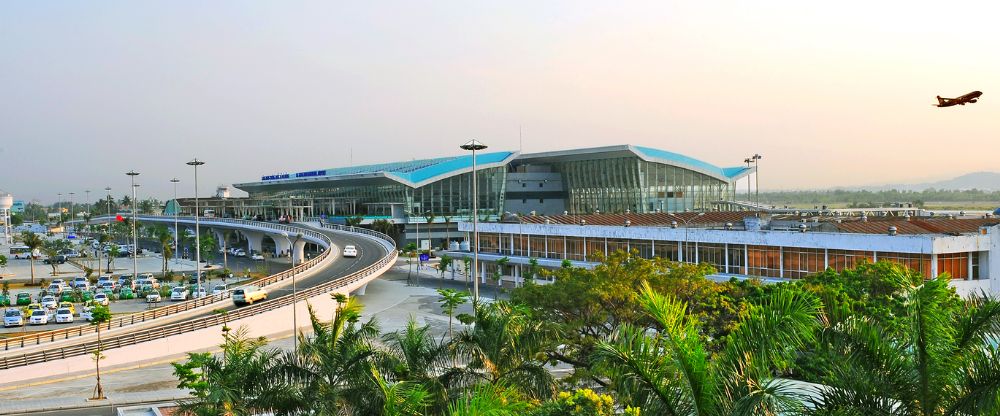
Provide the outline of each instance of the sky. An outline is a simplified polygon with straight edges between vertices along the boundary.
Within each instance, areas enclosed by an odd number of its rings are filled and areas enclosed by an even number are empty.
[[[542,151],[622,144],[644,145],[682,153],[721,166],[739,166],[747,155],[760,153],[760,185],[763,190],[815,188],[913,182],[947,178],[974,171],[1000,171],[997,161],[1000,101],[1000,27],[996,2],[626,1],[436,1],[315,2],[235,1],[3,2],[0,6],[0,164],[0,188],[22,199],[55,202],[58,193],[97,198],[110,186],[117,197],[129,190],[128,170],[138,170],[139,197],[171,198],[175,176],[180,196],[194,195],[193,170],[184,163],[196,157],[207,162],[199,170],[199,195],[211,195],[217,185],[256,181],[262,175],[459,154],[459,145],[474,137],[496,150]],[[935,109],[935,95],[957,96],[976,89],[985,92],[979,104]]]

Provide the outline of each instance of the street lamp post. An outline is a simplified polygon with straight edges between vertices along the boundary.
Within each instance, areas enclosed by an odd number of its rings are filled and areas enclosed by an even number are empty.
[[[198,176],[197,174],[198,166],[206,164],[202,161],[200,161],[196,158],[186,163],[186,164],[194,167],[195,208],[195,226],[196,240],[195,244],[196,258],[196,280],[197,286],[196,291],[200,294],[201,284],[201,273],[200,242],[200,223],[198,191]]]
[[[748,172],[747,179],[747,188],[748,192],[747,197],[749,199],[746,201],[752,205],[753,199],[751,192],[751,182],[750,178],[749,171],[751,167],[752,159],[748,157],[744,161],[747,165]]]
[[[289,250],[291,261],[292,278],[291,283],[292,283],[293,315],[293,353],[297,352],[297,298],[296,273],[294,272],[295,266],[295,260],[294,256],[295,246],[302,237],[301,233],[297,234],[294,243],[291,241],[287,232],[282,232],[281,235],[285,238],[288,243],[290,248]]]
[[[476,170],[476,151],[487,149],[487,146],[475,139],[473,139],[459,147],[464,150],[468,150],[472,152],[472,195],[473,241],[470,246],[473,253],[473,258],[472,267],[474,275],[474,286],[473,300],[476,305],[479,301],[478,266],[478,196]]]
[[[75,192],[69,192],[70,206],[70,210],[71,214],[70,219],[70,223],[75,220],[75,216],[74,199]],[[74,230],[75,232],[75,227]]]
[[[111,202],[112,198],[111,194],[111,190],[110,186],[105,188],[108,198],[106,202],[108,219],[107,220],[107,231],[110,237],[111,233],[111,225],[112,221],[111,214]]]
[[[755,182],[756,202],[759,208],[760,205],[759,190],[759,160],[762,159],[762,155],[755,153],[751,158],[753,161],[755,169],[754,174]]]
[[[133,265],[133,281],[137,281],[138,274],[137,269],[137,256],[138,250],[136,224],[137,219],[136,200],[136,190],[135,177],[139,175],[139,173],[133,170],[126,173],[130,178],[132,189],[132,199],[131,203],[132,219],[132,233],[133,245],[132,249]]]
[[[56,207],[57,209],[58,219],[56,223],[57,226],[64,226],[62,218],[62,210],[61,212],[62,206],[61,204],[62,200],[62,193],[57,193],[57,202]]]
[[[88,217],[89,218],[89,215],[91,215],[92,207],[91,208],[89,193],[90,195],[90,190],[85,190],[86,200],[86,209]],[[89,219],[88,219],[88,223],[89,223]]]
[[[177,185],[181,180],[174,178],[169,181],[172,182],[174,186],[174,213],[173,211],[175,229],[174,236],[174,252],[175,264],[179,263],[178,257],[176,252],[179,248],[178,239],[179,239],[178,226],[178,217],[179,205],[177,201]]]

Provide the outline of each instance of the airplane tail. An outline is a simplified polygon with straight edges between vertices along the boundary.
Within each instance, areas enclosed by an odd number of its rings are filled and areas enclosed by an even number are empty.
[[[939,106],[944,105],[944,101],[940,96],[936,96],[937,101],[938,99],[938,104]]]

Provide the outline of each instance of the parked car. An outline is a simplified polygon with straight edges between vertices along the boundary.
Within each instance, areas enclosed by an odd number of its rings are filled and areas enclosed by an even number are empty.
[[[182,286],[172,288],[171,292],[170,301],[181,301],[186,300],[190,297],[190,293],[186,288]]]
[[[14,308],[10,308],[5,311],[4,318],[4,327],[19,327],[24,325],[24,320],[22,311]]]
[[[85,277],[77,277],[73,279],[73,280],[70,284],[70,286],[74,288],[89,287],[89,282],[87,278]],[[84,290],[86,289],[81,289]]]
[[[346,245],[343,250],[343,257],[348,258],[353,258],[357,257],[358,253],[357,248],[353,245]]]
[[[78,251],[70,249],[65,249],[67,250],[63,250],[59,253],[62,255],[66,258],[76,258],[81,257],[81,255]]]
[[[16,300],[15,304],[19,306],[26,306],[32,303],[32,301],[30,293],[25,293],[21,292],[23,293],[18,293],[16,296]]]
[[[161,297],[159,293],[157,292],[152,292],[146,295],[146,302],[149,303],[158,303],[161,301]]]
[[[214,295],[222,293],[224,293],[228,290],[226,285],[222,284],[216,284],[212,289],[211,293]]]
[[[29,325],[44,325],[48,323],[50,317],[49,312],[41,309],[32,312],[29,319]]]
[[[58,283],[52,283],[46,288],[46,292],[49,293],[58,294],[62,293],[63,289],[64,289],[62,285]]]
[[[56,311],[55,318],[56,323],[72,323],[74,319],[74,316],[71,310],[67,308],[61,308]]]
[[[66,261],[66,257],[63,255],[57,255],[55,256],[46,258],[44,261],[45,264],[64,264]]]
[[[256,286],[248,285],[250,286],[242,286],[233,290],[232,297],[234,304],[238,306],[246,304],[250,305],[257,301],[262,301],[267,299],[267,292],[264,290]]]
[[[142,277],[137,280],[135,284],[136,288],[142,290],[146,290],[145,288],[157,289],[161,286],[155,278]]]
[[[251,259],[256,261],[260,261],[264,260],[264,256],[261,253],[255,252],[250,256]]]
[[[234,256],[240,257],[244,257],[246,256],[246,252],[242,249],[236,249],[234,252]]]
[[[60,302],[58,308],[61,309],[69,309],[74,315],[76,314],[76,310],[74,304],[70,302]]]
[[[94,295],[93,301],[97,304],[105,306],[109,306],[110,302],[110,300],[109,296],[105,293],[98,293]]]
[[[112,281],[106,281],[102,282],[99,282],[97,286],[98,289],[113,291],[116,289],[116,282]]]
[[[51,283],[63,285],[68,283],[63,279],[59,278],[58,278],[50,280],[52,281],[49,282]]]
[[[41,303],[42,307],[50,309],[54,309],[58,307],[58,301],[55,296],[51,295],[47,295],[42,298]]]

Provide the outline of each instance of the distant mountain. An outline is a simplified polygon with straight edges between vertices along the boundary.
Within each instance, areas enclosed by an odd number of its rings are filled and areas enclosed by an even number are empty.
[[[943,190],[963,190],[976,189],[988,191],[1000,191],[1000,173],[996,172],[974,172],[950,179],[933,182],[910,184],[891,184],[876,186],[870,186],[860,187],[859,189],[878,191],[876,190],[890,190],[894,189],[898,190],[919,191],[925,190],[931,188]]]

